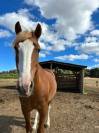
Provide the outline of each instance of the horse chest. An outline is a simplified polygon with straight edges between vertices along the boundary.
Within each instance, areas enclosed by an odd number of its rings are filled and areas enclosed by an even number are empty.
[[[42,107],[44,100],[42,102],[42,99],[35,95],[32,95],[32,96],[28,98],[20,97],[21,106],[23,110],[28,111],[30,111],[34,109],[40,110]]]

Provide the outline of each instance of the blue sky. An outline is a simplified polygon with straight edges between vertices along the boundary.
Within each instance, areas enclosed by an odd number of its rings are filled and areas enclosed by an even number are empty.
[[[15,55],[13,47],[12,49],[12,44],[15,37],[15,33],[14,28],[16,21],[20,21],[23,31],[27,30],[32,31],[30,30],[35,30],[35,28],[38,22],[41,24],[42,28],[42,33],[41,37],[39,41],[41,48],[42,49],[40,53],[40,61],[50,60],[54,60],[71,63],[76,64],[85,65],[89,68],[99,67],[99,0],[73,0],[69,1],[63,0],[59,0],[57,3],[56,0],[47,0],[42,2],[41,0],[10,0],[10,2],[6,1],[8,0],[3,0],[0,4],[0,71],[15,69]]]

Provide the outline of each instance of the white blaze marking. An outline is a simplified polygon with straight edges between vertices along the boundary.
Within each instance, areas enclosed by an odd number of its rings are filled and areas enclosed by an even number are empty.
[[[36,114],[33,126],[32,128],[35,130],[37,129],[38,122],[39,114],[37,110],[36,113]]]
[[[31,70],[30,72],[31,68],[31,58],[34,47],[33,42],[30,40],[28,39],[23,42],[20,42],[19,45],[19,62],[18,66],[21,80],[23,80],[25,79],[23,78],[27,78],[24,80],[26,80],[30,80],[31,76]]]

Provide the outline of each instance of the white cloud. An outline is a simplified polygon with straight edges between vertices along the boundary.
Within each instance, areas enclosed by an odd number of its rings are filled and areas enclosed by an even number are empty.
[[[59,37],[60,37],[57,33],[49,29],[51,28],[47,26],[49,25],[47,25],[43,23],[42,24],[42,28],[43,32],[42,30],[42,35],[40,39],[40,43],[43,49],[50,51],[58,51],[56,52],[60,51],[64,51],[66,48],[71,47],[78,45],[77,43],[68,41],[64,39],[60,39]]]
[[[66,19],[66,24],[63,18],[63,20],[64,22],[63,22],[63,25],[61,21],[59,24],[58,21],[60,21],[61,20],[61,17],[63,17],[63,16],[60,16],[62,12],[63,13],[63,11],[60,12],[59,16],[58,15],[57,13],[59,13],[59,11],[57,11],[55,9],[57,15],[55,17],[58,16],[57,18],[57,22],[55,26],[59,26],[59,28],[57,29],[58,30],[58,32],[54,32],[54,31],[50,30],[50,26],[47,25],[48,25],[42,22],[38,22],[41,23],[42,26],[42,34],[39,41],[40,42],[41,49],[47,50],[47,51],[63,51],[66,50],[66,48],[71,47],[78,45],[79,44],[74,42],[73,43],[72,42],[65,39],[60,39],[60,34],[62,30],[64,32],[65,29],[66,34],[64,33],[68,39],[72,38],[72,36],[75,36],[75,37],[73,37],[74,38],[76,37],[76,31],[78,32],[79,30],[76,28],[76,30],[73,30],[73,27],[76,27],[74,25],[71,26],[69,23],[66,25],[67,22],[69,22],[69,20],[68,19],[70,19],[70,20],[73,19],[72,21],[75,22],[74,24],[76,24],[76,21],[74,21],[75,19],[74,18],[75,18],[75,13],[73,17],[67,17],[64,16],[65,19]],[[33,18],[33,16],[30,14],[28,9],[21,9],[21,10],[19,10],[16,12],[7,13],[1,16],[0,16],[0,25],[5,26],[7,29],[11,30],[12,32],[14,32],[14,27],[15,27],[15,24],[17,21],[20,21],[23,30],[34,30],[37,24],[38,23],[31,20],[31,18]],[[91,40],[93,39],[95,41],[96,38],[94,37],[93,38],[89,38],[89,41],[88,41],[88,38],[87,38],[87,41],[85,41],[89,43],[89,42],[92,42],[92,41],[90,41]],[[28,5],[30,3],[31,4],[31,2],[34,2],[32,4],[34,3],[34,4],[37,4],[37,2],[31,0],[28,1]],[[71,5],[71,8],[72,8],[72,2],[68,3],[68,4],[66,5],[66,8],[69,3]],[[80,27],[83,27],[83,25],[81,26],[77,23],[77,25],[76,26],[78,25],[78,27],[80,28]],[[78,12],[76,11],[76,5],[74,4],[74,7],[73,8],[75,8],[73,10],[75,9],[76,12]],[[69,10],[67,10],[66,15],[68,15]],[[58,5],[56,5],[57,6],[57,10],[58,10]],[[76,0],[74,0],[74,2],[73,3],[75,3]],[[54,17],[54,15],[52,14],[52,17]],[[76,14],[76,17],[79,17],[79,16],[77,16],[77,14]],[[53,3],[52,0],[51,0],[51,3]],[[97,54],[98,52],[97,51],[99,50],[96,50]],[[49,8],[51,8],[49,4]],[[62,0],[62,3],[64,0]],[[42,3],[45,4],[45,2]],[[89,8],[91,5],[89,5]],[[50,15],[50,12],[48,16]],[[78,49],[79,50],[81,46]],[[81,9],[78,8],[79,10]],[[91,7],[91,9],[93,8]],[[90,9],[88,8],[88,10]],[[42,9],[42,11],[44,10]],[[63,15],[65,15],[64,13]],[[60,19],[58,17],[60,17]],[[79,18],[79,20],[81,19]],[[70,31],[69,33],[68,31]],[[77,0],[80,1],[80,0]],[[65,3],[66,4],[66,2]],[[39,3],[38,4],[39,5]],[[65,10],[64,8],[63,8]]]
[[[98,55],[99,55],[99,42],[89,42],[91,43],[86,43],[81,45],[77,50],[79,50],[85,53],[90,54],[94,53]]]
[[[97,37],[89,36],[90,37],[86,37],[85,40],[86,43],[92,42],[96,42],[97,41]]]
[[[16,12],[7,13],[1,16],[0,17],[0,25],[5,26],[5,27],[13,32],[16,32],[14,31],[15,27],[15,23],[18,21],[20,21],[20,23],[22,27],[23,30],[30,30],[28,31],[34,30],[38,22],[33,22],[30,18],[31,15],[27,9],[22,9]],[[38,23],[41,23],[42,29],[42,34],[39,41],[40,43],[41,49],[51,50],[52,48],[55,52],[56,49],[56,51],[65,50],[64,44],[65,46],[65,41],[58,38],[58,35],[52,31],[50,29],[48,25],[42,22],[42,23],[40,22]],[[53,44],[49,46],[49,43]]]
[[[25,3],[29,5],[32,5],[30,4],[34,5],[35,4],[35,0],[24,0]]]
[[[88,69],[97,68],[99,68],[99,64],[94,64],[96,65],[89,66]]]
[[[40,41],[39,42],[40,48],[42,49],[46,49],[45,43],[44,43]]]
[[[18,20],[20,23],[23,31],[26,30],[30,30],[28,31],[35,30],[35,28],[38,22],[35,22],[30,19],[31,14],[29,12],[27,9],[22,9],[16,12],[7,13],[1,16],[0,17],[0,25],[1,25],[10,30],[13,32],[15,32],[15,24]],[[50,41],[50,37],[51,35],[49,33],[48,26],[46,24],[42,23],[41,23],[43,32],[42,35],[43,33],[42,38],[49,41]],[[46,45],[45,47],[46,44],[40,41],[40,44],[42,49],[46,49]],[[8,31],[6,34],[5,32],[3,33],[3,32],[1,33],[3,37],[4,33],[7,35],[8,35]],[[47,36],[46,34],[47,32]]]
[[[40,39],[40,43],[41,47],[42,48],[49,51],[63,51],[68,47],[72,47],[78,44],[75,43],[72,43],[64,39],[60,39],[57,33],[49,29],[51,28],[47,26],[49,25],[47,25],[43,23],[41,23],[42,25],[42,35]]]
[[[6,37],[10,37],[11,35],[11,33],[10,32],[6,30],[0,29],[0,38]]]
[[[77,46],[76,45],[75,50],[77,50],[83,53],[90,54],[94,54],[99,55],[99,43],[98,30],[93,30],[93,32],[92,30],[86,38],[85,36],[85,40],[84,43],[79,43],[81,44]]]
[[[42,58],[46,57],[46,54],[45,53],[41,53],[38,55]]]
[[[75,48],[77,50],[84,53],[89,54],[94,54],[99,55],[99,42],[86,42],[84,43],[83,43]]]
[[[23,30],[28,30],[26,29],[30,30],[34,28],[36,24],[36,23],[30,20],[29,18],[29,14],[27,9],[22,9],[17,12],[6,13],[6,14],[0,16],[0,25],[4,26],[8,29],[10,29],[13,33],[15,28],[15,23],[18,21],[20,21],[21,25]]]
[[[78,60],[87,60],[89,58],[88,55],[84,54],[78,55],[69,54],[71,55],[67,55],[55,57],[55,59],[64,60],[64,61],[67,60],[71,61]]]
[[[47,48],[47,50],[56,51],[64,51],[65,49],[66,41],[65,40],[55,39],[54,39],[52,43],[55,45],[49,45]]]
[[[95,58],[94,60],[96,63],[99,62],[99,58]]]
[[[99,38],[99,30],[93,30],[91,33],[92,36],[98,36]]]
[[[77,34],[82,34],[86,32],[92,25],[91,18],[92,13],[99,7],[99,0],[72,0],[68,1],[64,0],[59,0],[57,3],[57,0],[48,0],[44,1],[38,0],[25,0],[25,4],[26,3],[29,5],[35,5],[39,6],[42,14],[43,15],[47,18],[56,18],[57,20],[57,24],[56,22],[55,26],[59,35],[62,34],[69,40],[72,40],[76,38],[77,36]]]

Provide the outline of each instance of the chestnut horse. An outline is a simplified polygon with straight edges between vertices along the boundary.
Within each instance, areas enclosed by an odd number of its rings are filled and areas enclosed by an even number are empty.
[[[16,38],[13,45],[15,50],[16,56],[16,65],[19,77],[17,85],[19,96],[20,101],[23,114],[25,119],[26,125],[26,133],[32,133],[32,129],[37,129],[37,133],[44,133],[45,131],[45,125],[49,127],[50,127],[50,119],[49,115],[50,109],[50,104],[56,93],[57,84],[56,83],[55,77],[52,71],[51,70],[43,69],[38,62],[39,53],[40,49],[40,44],[39,46],[38,40],[41,34],[42,29],[40,24],[38,24],[35,30],[30,32],[26,31],[23,32],[21,26],[19,22],[18,21],[15,25]],[[33,127],[31,125],[30,116],[30,112],[34,109],[37,111],[36,114]],[[38,121],[39,119],[39,123]]]

